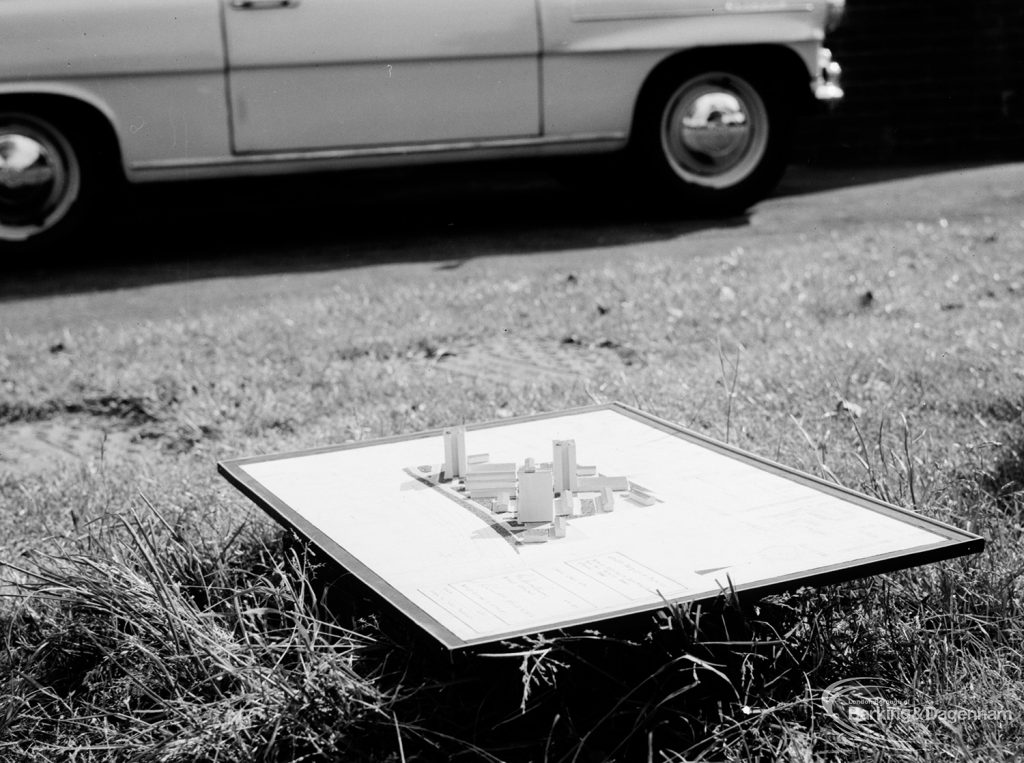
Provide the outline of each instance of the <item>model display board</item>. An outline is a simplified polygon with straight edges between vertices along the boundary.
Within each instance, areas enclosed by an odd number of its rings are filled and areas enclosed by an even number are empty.
[[[666,602],[710,599],[728,589],[764,592],[810,584],[832,583],[980,551],[984,542],[977,536],[769,462],[622,405],[609,405],[309,451],[227,461],[218,467],[230,481],[274,517],[308,539],[450,648],[457,648],[660,608]]]

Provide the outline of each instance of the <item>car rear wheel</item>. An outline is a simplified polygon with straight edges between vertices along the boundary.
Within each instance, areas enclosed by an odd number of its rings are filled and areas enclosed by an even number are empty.
[[[784,169],[789,146],[792,123],[785,100],[780,93],[751,77],[727,70],[712,70],[664,79],[654,90],[638,124],[637,136],[644,166],[655,182],[657,191],[671,204],[680,202],[689,208],[712,213],[732,213],[743,210],[766,195],[776,184]]]
[[[88,179],[81,153],[72,137],[47,118],[37,115],[0,109],[0,250],[5,252],[34,250],[58,242],[78,223],[82,215],[88,187],[84,184]]]

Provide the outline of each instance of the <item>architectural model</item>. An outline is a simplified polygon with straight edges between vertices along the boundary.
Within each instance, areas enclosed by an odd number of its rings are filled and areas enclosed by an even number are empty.
[[[597,466],[578,465],[575,439],[552,440],[552,459],[543,463],[527,456],[522,463],[492,463],[488,454],[469,455],[466,446],[466,427],[459,426],[443,429],[444,462],[438,467],[423,467],[409,472],[459,502],[468,499],[489,512],[506,525],[517,544],[533,544],[566,537],[570,519],[615,511],[616,492],[634,505],[651,506],[659,501],[652,493],[623,476],[607,476],[599,474]]]
[[[743,452],[627,406],[610,404],[496,422],[225,462],[218,467],[229,480],[277,520],[305,538],[450,649],[478,646],[518,636],[598,623],[607,619],[657,610],[669,602],[701,602],[728,594],[758,595],[787,588],[834,583],[977,552],[985,543],[977,536]]]

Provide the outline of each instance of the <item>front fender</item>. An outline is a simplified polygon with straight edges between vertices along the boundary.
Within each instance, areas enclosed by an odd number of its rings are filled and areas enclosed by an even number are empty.
[[[544,44],[545,124],[551,134],[571,134],[587,126],[592,130],[624,135],[628,134],[641,90],[656,67],[684,52],[713,50],[727,62],[731,50],[746,56],[753,50],[783,52],[766,60],[789,60],[783,76],[799,78],[791,84],[806,91],[817,72],[818,53],[824,38],[827,7],[823,2],[800,2],[796,0],[588,0],[541,0]]]
[[[90,106],[110,124],[117,138],[126,175],[131,179],[136,162],[230,155],[231,151],[225,85],[225,64],[219,0],[105,0],[95,3],[73,0],[0,0],[0,96],[37,96],[48,99],[65,99]]]

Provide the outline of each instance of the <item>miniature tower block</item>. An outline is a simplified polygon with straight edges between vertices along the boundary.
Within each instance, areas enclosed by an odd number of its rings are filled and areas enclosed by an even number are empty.
[[[566,537],[566,534],[568,522],[567,517],[563,516],[556,516],[553,521],[553,525],[550,531],[551,537],[556,538],[562,538]]]
[[[576,445],[574,440],[554,440],[553,445],[553,454],[552,467],[554,478],[554,491],[559,492],[567,491],[574,492],[578,490],[578,480],[576,458]]]
[[[465,427],[459,426],[444,429],[443,433],[445,457],[444,466],[444,477],[448,480],[465,476],[468,471],[465,441]]]
[[[521,468],[519,474],[517,503],[518,521],[523,524],[542,523],[552,522],[554,515],[553,476],[551,471],[537,469],[529,459],[525,466]]]

